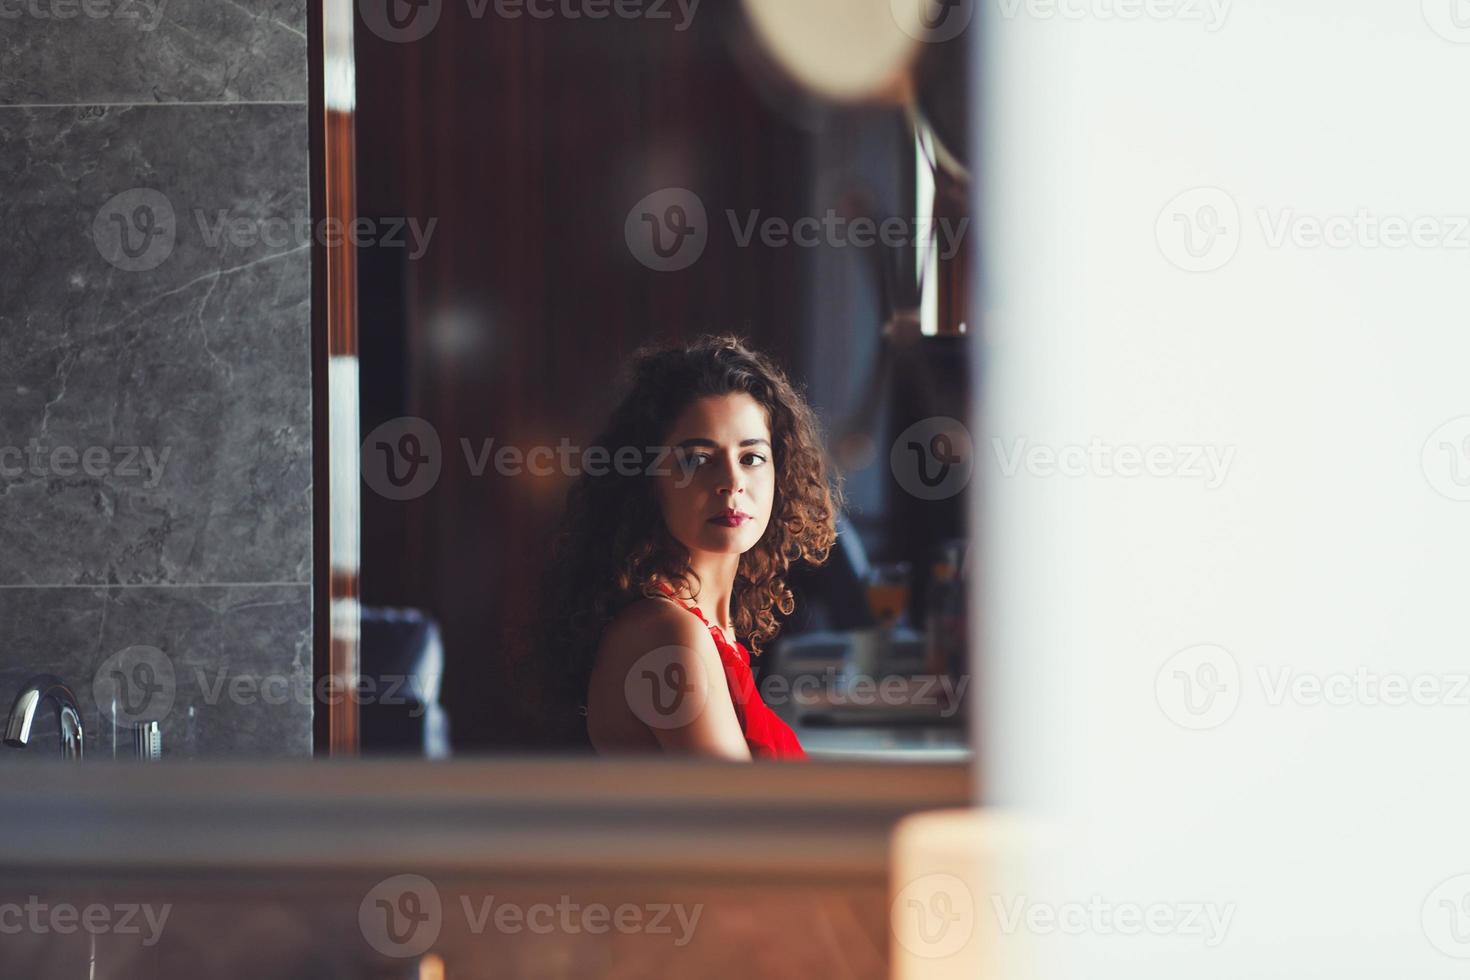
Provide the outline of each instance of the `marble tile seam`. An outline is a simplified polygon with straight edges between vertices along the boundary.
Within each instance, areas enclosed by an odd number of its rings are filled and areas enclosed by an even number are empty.
[[[225,100],[223,101],[184,101],[94,102],[36,103],[0,103],[0,110],[11,109],[107,108],[225,107],[272,106],[308,107],[309,103],[302,100],[270,101],[252,100]]]
[[[188,589],[221,588],[309,587],[313,584],[309,581],[264,581],[260,582],[181,582],[159,583],[48,583],[32,584],[22,583],[0,584],[0,591],[62,589]]]

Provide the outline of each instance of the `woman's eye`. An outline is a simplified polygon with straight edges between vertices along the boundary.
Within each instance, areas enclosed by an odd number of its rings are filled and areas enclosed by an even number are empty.
[[[701,466],[713,459],[713,455],[705,452],[693,452],[685,455],[685,459],[695,466]],[[742,457],[742,463],[749,465],[763,465],[768,461],[766,456],[758,453],[748,453]]]

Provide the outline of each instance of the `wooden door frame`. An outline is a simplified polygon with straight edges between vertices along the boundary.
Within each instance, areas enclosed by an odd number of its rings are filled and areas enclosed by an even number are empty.
[[[360,483],[357,452],[345,448],[358,445],[357,354],[357,287],[355,250],[339,235],[330,247],[318,233],[312,243],[313,595],[314,755],[349,756],[358,754],[359,740],[357,689],[358,680]],[[347,228],[356,217],[354,3],[350,0],[314,0],[308,5],[309,117],[311,160],[311,207],[318,227]]]

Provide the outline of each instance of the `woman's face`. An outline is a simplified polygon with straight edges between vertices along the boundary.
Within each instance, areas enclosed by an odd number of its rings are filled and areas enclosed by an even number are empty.
[[[776,483],[776,472],[765,408],[747,393],[697,398],[674,422],[667,443],[674,451],[656,479],[658,497],[668,531],[690,551],[744,554],[760,540],[769,522]]]

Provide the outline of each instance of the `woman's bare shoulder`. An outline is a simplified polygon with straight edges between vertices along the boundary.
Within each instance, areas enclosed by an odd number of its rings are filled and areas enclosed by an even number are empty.
[[[604,631],[588,686],[588,732],[599,751],[652,750],[748,761],[750,754],[737,713],[721,677],[720,655],[710,631],[696,615],[671,600],[642,597],[620,611]]]
[[[715,652],[712,638],[698,618],[671,599],[660,597],[642,597],[631,602],[618,613],[604,630],[598,650],[598,659],[624,660],[630,657],[634,659],[651,650],[666,646],[683,646],[699,652]]]
[[[632,723],[631,707],[626,703],[626,685],[648,655],[656,656],[658,673],[674,663],[682,663],[686,671],[707,672],[718,668],[718,653],[710,636],[696,617],[670,600],[658,598],[639,598],[621,610],[604,629],[597,647],[588,687],[589,724],[595,729],[615,728]]]

